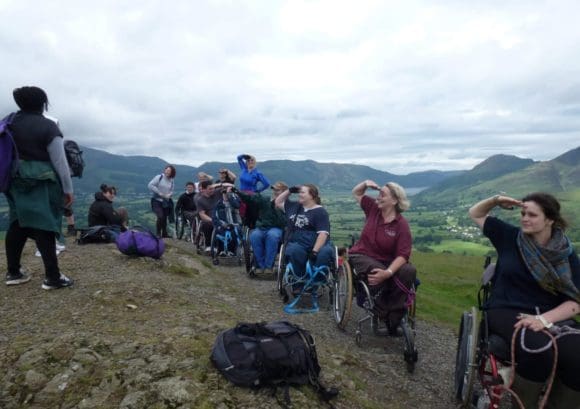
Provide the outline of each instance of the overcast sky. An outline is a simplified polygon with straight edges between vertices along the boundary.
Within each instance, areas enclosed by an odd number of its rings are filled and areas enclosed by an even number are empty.
[[[59,118],[65,136],[85,145],[117,154],[158,156],[170,162],[197,166],[206,161],[234,161],[238,153],[253,153],[259,160],[284,159],[358,163],[399,174],[430,169],[468,169],[493,154],[504,153],[545,161],[580,145],[580,3],[576,1],[491,0],[485,1],[338,1],[146,0],[52,1],[0,0],[0,62],[0,111],[6,113],[15,109],[11,94],[13,87],[36,84],[47,91],[51,104],[49,114]]]

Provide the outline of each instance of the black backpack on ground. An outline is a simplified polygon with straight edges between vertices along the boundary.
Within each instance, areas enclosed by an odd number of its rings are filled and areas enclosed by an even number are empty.
[[[117,234],[114,229],[110,226],[101,225],[97,225],[86,229],[80,229],[80,236],[77,240],[77,244],[81,245],[93,243],[111,243],[115,242]]]
[[[69,140],[64,141],[64,146],[66,157],[71,173],[71,177],[77,177],[81,178],[82,176],[85,165],[82,155],[83,151],[81,151],[78,144],[75,141]]]
[[[290,406],[290,399],[288,386],[310,384],[316,389],[322,399],[327,402],[338,394],[338,390],[331,388],[326,390],[319,382],[320,367],[318,361],[314,340],[310,333],[298,326],[286,321],[279,321],[270,323],[240,323],[234,328],[223,331],[218,336],[213,347],[210,359],[218,370],[230,381],[236,385],[251,387],[271,386],[272,387],[283,386],[285,390],[285,403]]]

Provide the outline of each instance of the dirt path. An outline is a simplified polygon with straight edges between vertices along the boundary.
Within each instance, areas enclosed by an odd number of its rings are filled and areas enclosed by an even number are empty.
[[[23,263],[34,275],[31,282],[21,286],[0,288],[0,408],[221,408],[277,408],[281,405],[266,389],[257,392],[235,387],[227,383],[209,363],[209,351],[218,332],[240,321],[266,321],[288,319],[310,330],[315,335],[324,382],[340,389],[340,396],[334,403],[336,408],[449,408],[456,407],[451,393],[456,338],[450,330],[419,321],[417,327],[418,363],[414,374],[407,374],[402,354],[402,339],[372,336],[366,326],[362,349],[354,343],[355,320],[351,319],[346,331],[338,330],[327,309],[315,314],[285,315],[271,279],[248,279],[238,267],[212,267],[207,258],[194,255],[188,243],[171,241],[163,261],[129,258],[118,253],[114,245],[70,246],[59,256],[62,270],[76,280],[74,288],[48,292],[40,289],[42,266],[39,258],[33,257],[34,247],[27,246]],[[312,408],[325,407],[309,387],[290,390],[294,407]]]

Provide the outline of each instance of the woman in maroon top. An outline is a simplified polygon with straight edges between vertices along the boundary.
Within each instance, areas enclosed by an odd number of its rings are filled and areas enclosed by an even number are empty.
[[[373,294],[377,295],[375,307],[381,320],[385,321],[390,335],[396,335],[399,324],[404,314],[407,295],[395,282],[394,277],[408,289],[415,281],[416,270],[409,262],[412,246],[412,239],[408,221],[400,214],[409,208],[410,204],[402,187],[396,183],[390,182],[381,187],[371,180],[366,180],[356,185],[351,192],[364,211],[366,220],[360,238],[349,251],[349,260],[354,269],[367,281]],[[380,191],[378,197],[374,199],[364,193],[368,188]]]

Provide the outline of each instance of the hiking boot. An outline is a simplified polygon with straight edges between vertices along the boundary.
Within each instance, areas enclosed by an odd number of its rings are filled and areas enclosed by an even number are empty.
[[[26,271],[25,269],[21,268],[20,267],[20,271],[18,275],[6,275],[6,284],[7,286],[24,284],[25,283],[29,281],[30,281],[31,277]]]
[[[50,281],[46,279],[44,281],[42,285],[42,289],[47,290],[52,290],[72,286],[74,283],[74,281],[63,274],[61,273],[60,277],[58,280],[54,281]]]

